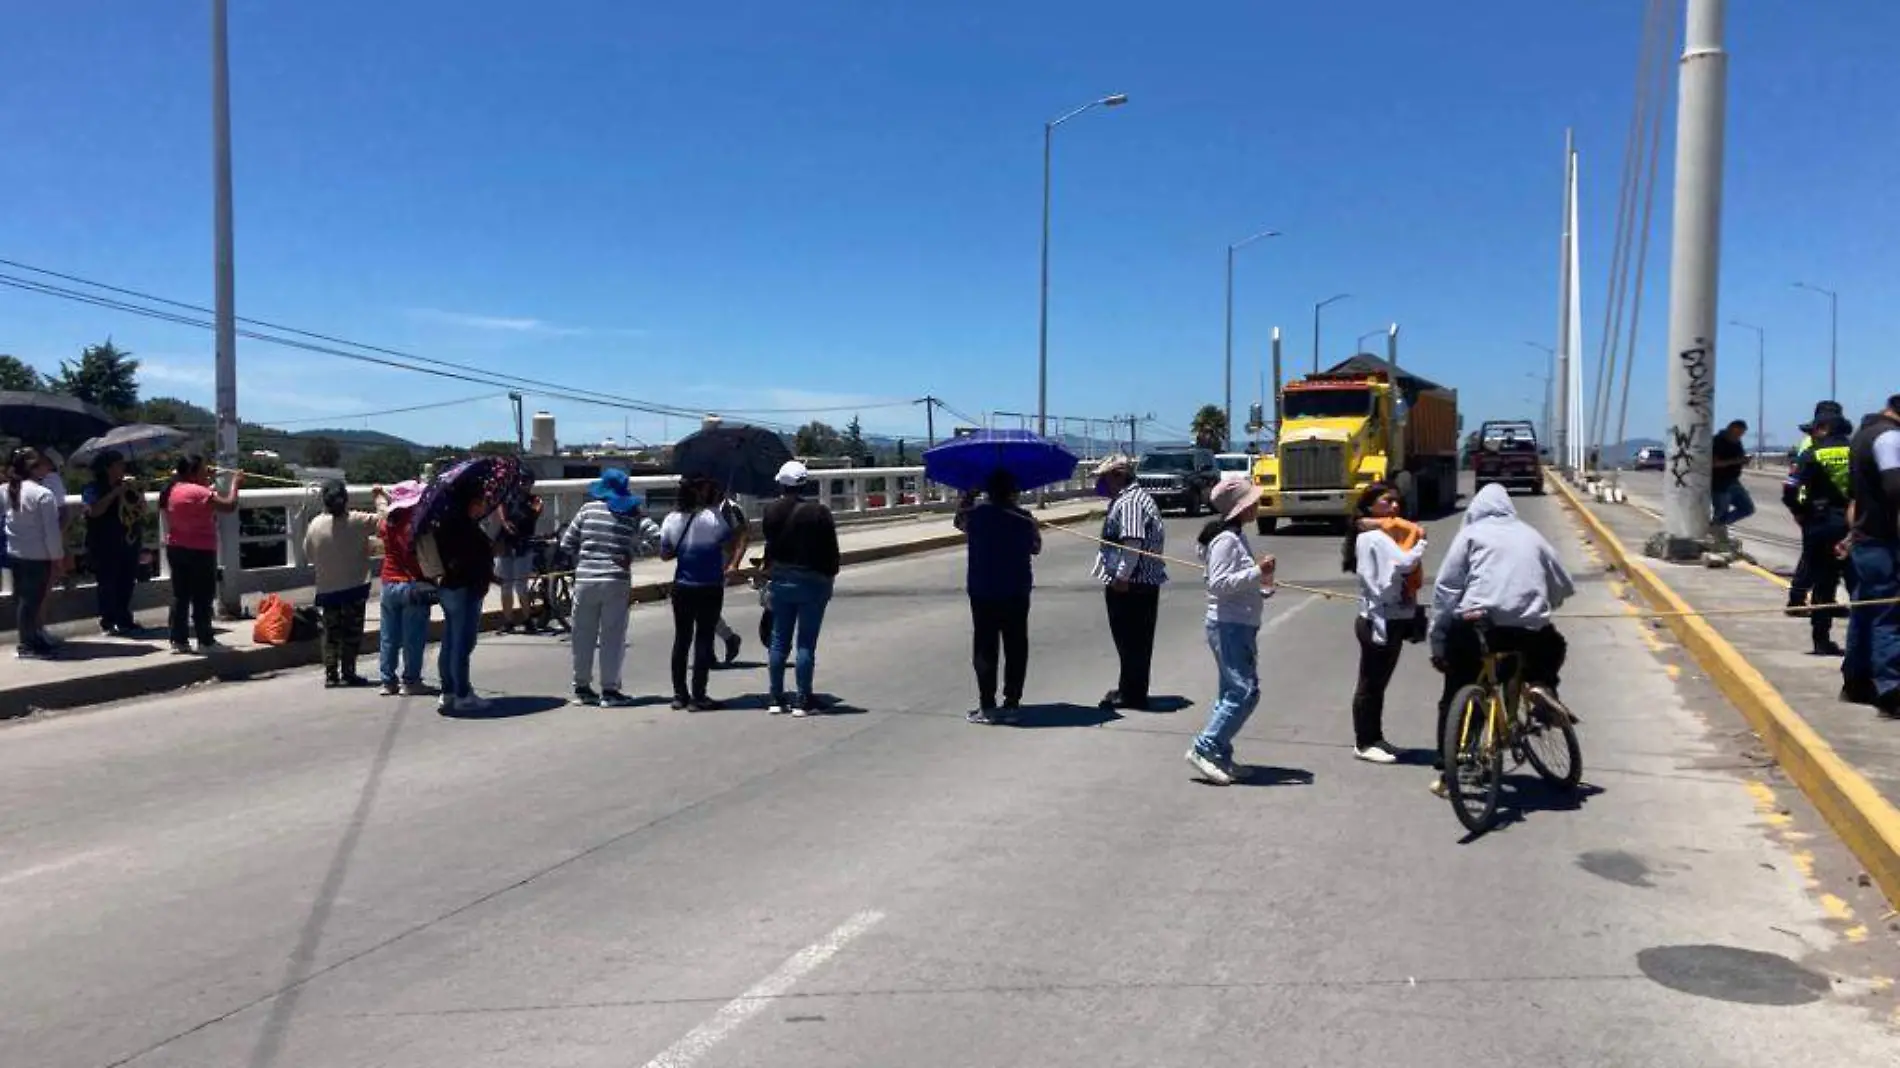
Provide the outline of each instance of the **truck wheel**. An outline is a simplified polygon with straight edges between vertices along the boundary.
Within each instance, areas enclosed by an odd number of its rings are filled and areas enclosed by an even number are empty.
[[[1267,536],[1275,533],[1279,522],[1278,517],[1266,516],[1259,516],[1256,521],[1257,533],[1262,536]]]

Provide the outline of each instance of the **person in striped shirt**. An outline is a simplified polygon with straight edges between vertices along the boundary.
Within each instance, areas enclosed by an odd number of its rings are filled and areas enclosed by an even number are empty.
[[[1096,470],[1098,493],[1111,499],[1102,529],[1101,547],[1091,574],[1104,585],[1108,620],[1120,663],[1118,686],[1103,697],[1104,707],[1147,711],[1150,706],[1150,679],[1160,588],[1168,579],[1161,554],[1165,552],[1165,526],[1155,500],[1136,483],[1134,460],[1117,454],[1104,460]]]
[[[563,531],[560,546],[574,561],[575,594],[572,613],[573,703],[606,707],[625,707],[632,703],[622,690],[622,669],[626,652],[632,560],[660,536],[659,526],[641,514],[642,498],[630,489],[627,471],[608,468],[587,490],[592,499],[579,510]],[[596,654],[599,666],[601,688],[597,693],[592,686]]]

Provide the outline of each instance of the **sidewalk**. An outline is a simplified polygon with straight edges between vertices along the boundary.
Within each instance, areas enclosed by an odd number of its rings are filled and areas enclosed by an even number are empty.
[[[118,701],[220,679],[239,679],[316,663],[320,655],[317,641],[273,647],[253,644],[251,620],[218,623],[218,640],[229,648],[208,656],[171,655],[165,631],[166,610],[137,612],[138,621],[150,630],[145,638],[125,639],[102,636],[91,621],[50,627],[64,642],[58,658],[50,661],[17,661],[7,649],[0,677],[0,721],[52,710]],[[948,515],[927,514],[872,527],[839,529],[841,561],[846,567],[961,545],[963,538]],[[673,565],[648,558],[633,567],[633,602],[641,603],[663,600]],[[1101,514],[1100,502],[1083,500],[1053,504],[1039,515],[1045,523],[1066,525],[1085,522]],[[373,589],[368,609],[364,649],[374,654],[379,619],[379,599]],[[484,609],[484,629],[500,624],[499,593],[491,591]],[[293,603],[309,603],[310,590],[285,591]],[[432,640],[440,637],[442,621],[438,612],[432,622]],[[741,584],[751,577],[751,568],[734,577]],[[747,555],[756,558],[759,541]]]
[[[1892,902],[1900,902],[1900,721],[1883,719],[1872,708],[1840,702],[1840,659],[1812,655],[1808,620],[1785,615],[1786,581],[1771,571],[1752,567],[1714,568],[1666,563],[1643,556],[1642,545],[1659,527],[1653,510],[1660,505],[1637,493],[1628,504],[1606,504],[1589,500],[1552,474],[1550,482],[1581,518],[1610,561],[1659,613],[1688,613],[1663,618],[1713,681],[1740,710],[1786,774],[1810,798]],[[1780,534],[1773,514],[1766,508],[1755,521],[1757,538],[1738,528],[1745,548],[1771,567],[1793,566],[1785,546],[1760,544],[1759,534]],[[1844,622],[1835,624],[1836,641],[1844,640]]]

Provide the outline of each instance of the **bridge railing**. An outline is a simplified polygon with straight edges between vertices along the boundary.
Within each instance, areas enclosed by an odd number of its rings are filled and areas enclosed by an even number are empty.
[[[303,549],[303,535],[309,521],[321,513],[315,485],[292,488],[244,488],[240,494],[240,594],[258,594],[309,586],[314,579]],[[818,494],[844,524],[880,520],[954,508],[956,493],[923,478],[923,467],[813,469]],[[68,546],[78,562],[79,574],[63,589],[52,594],[49,619],[84,618],[91,610],[93,594],[84,551],[84,505],[77,496],[67,499],[70,516]],[[141,583],[134,607],[146,608],[169,602],[169,576],[163,553],[164,521],[157,508],[157,492],[145,494],[149,522],[145,540],[147,581]],[[572,517],[587,500],[588,479],[537,481],[535,489],[545,503],[541,531],[552,532]],[[657,514],[669,510],[676,497],[678,480],[675,476],[633,477],[630,485],[648,498],[648,510]],[[1092,492],[1092,469],[1084,464],[1070,481],[1048,488],[1051,499],[1064,499]],[[350,486],[353,507],[371,508],[371,486]],[[766,501],[743,497],[739,500],[751,520],[757,521]],[[13,614],[9,607],[0,610],[0,629],[11,629]],[[0,602],[11,602],[11,574],[0,588]]]

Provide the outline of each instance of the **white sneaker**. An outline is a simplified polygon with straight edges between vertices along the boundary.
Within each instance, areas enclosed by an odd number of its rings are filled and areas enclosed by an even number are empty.
[[[1192,747],[1185,755],[1185,759],[1201,773],[1204,778],[1217,785],[1225,786],[1232,785],[1235,780],[1230,770]]]
[[[477,695],[470,695],[456,699],[455,705],[456,711],[467,712],[479,712],[488,710],[493,707],[493,703]]]
[[[1356,750],[1355,756],[1360,760],[1377,764],[1389,765],[1397,763],[1398,757],[1386,743],[1374,743],[1373,745]]]

